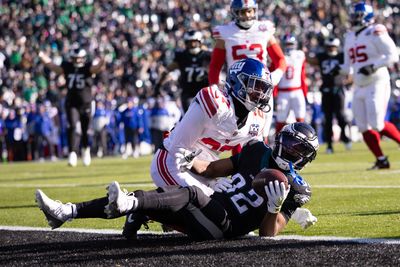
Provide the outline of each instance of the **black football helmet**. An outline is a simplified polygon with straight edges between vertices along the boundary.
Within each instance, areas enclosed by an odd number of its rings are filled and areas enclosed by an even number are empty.
[[[201,51],[201,47],[203,40],[203,34],[199,31],[191,30],[185,33],[183,38],[185,42],[186,49],[192,54],[197,54]]]
[[[83,67],[86,62],[87,54],[86,50],[82,48],[81,47],[79,43],[74,43],[71,47],[69,54],[71,60],[76,67]]]
[[[319,145],[317,135],[314,129],[308,124],[301,122],[296,122],[285,126],[275,137],[275,144],[272,155],[279,168],[286,170],[290,170],[290,163],[292,163],[293,169],[300,170],[308,163],[315,159]]]

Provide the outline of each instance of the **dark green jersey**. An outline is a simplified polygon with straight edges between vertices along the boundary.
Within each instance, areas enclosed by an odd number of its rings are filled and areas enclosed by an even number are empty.
[[[272,157],[272,149],[262,142],[257,142],[245,146],[240,154],[235,155],[230,158],[234,166],[236,174],[232,176],[233,183],[233,188],[221,193],[216,192],[211,197],[223,205],[231,221],[231,229],[226,236],[236,236],[246,234],[253,230],[258,229],[267,211],[267,203],[261,196],[257,195],[251,185],[254,178],[262,169],[266,168],[279,169]],[[299,193],[296,189],[300,187],[298,186],[291,186],[291,190],[282,207],[281,211],[286,219],[288,220],[296,209],[302,205],[295,200],[295,195]],[[303,179],[299,176],[294,179],[292,173],[288,171],[283,171],[288,177],[289,182],[292,184],[294,180]],[[304,182],[306,187],[309,193],[309,186]],[[299,190],[303,191],[304,187]]]

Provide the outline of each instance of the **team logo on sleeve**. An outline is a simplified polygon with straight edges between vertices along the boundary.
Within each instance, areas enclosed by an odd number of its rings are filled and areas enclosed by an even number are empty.
[[[260,125],[258,124],[251,124],[249,128],[249,135],[255,137],[253,136],[257,136],[260,128]]]

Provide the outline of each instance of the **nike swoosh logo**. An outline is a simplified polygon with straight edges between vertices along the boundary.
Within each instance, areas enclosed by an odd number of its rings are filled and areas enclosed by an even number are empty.
[[[128,223],[133,223],[135,221],[133,217],[132,219],[132,215],[134,214],[129,214],[128,218],[127,219]]]

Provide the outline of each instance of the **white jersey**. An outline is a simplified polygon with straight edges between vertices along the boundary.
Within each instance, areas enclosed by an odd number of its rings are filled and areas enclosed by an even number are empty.
[[[353,31],[347,33],[345,37],[344,48],[344,64],[341,66],[344,72],[353,74],[354,83],[356,87],[363,87],[383,79],[389,79],[388,66],[399,60],[399,58],[395,43],[393,41],[390,37],[385,26],[381,24],[374,24],[367,27],[357,34]],[[377,71],[372,74],[367,76],[359,73],[360,68],[372,64]]]
[[[267,46],[270,39],[275,34],[275,27],[271,21],[265,20],[267,21],[255,21],[253,25],[248,29],[241,29],[233,22],[223,25],[216,26],[213,31],[213,37],[216,39],[222,39],[225,43],[227,68],[229,68],[232,64],[238,60],[246,58],[252,58],[257,59],[267,66],[267,56],[268,58]]]
[[[305,56],[304,52],[300,50],[292,50],[288,52],[290,53],[285,54],[285,58],[287,66],[287,68],[278,85],[278,90],[290,91],[300,89],[302,89],[304,75],[302,75],[304,70]]]
[[[203,151],[197,158],[207,160],[216,160],[221,152],[231,150],[238,145],[243,145],[254,139],[263,140],[263,132],[265,124],[265,116],[263,112],[257,109],[253,112],[250,112],[244,125],[239,130],[231,96],[221,90],[215,85],[204,88],[196,95],[195,100],[189,108],[183,119],[179,122],[171,133],[169,137],[164,140],[164,145],[167,150],[170,151],[180,147],[192,151],[199,149]]]

